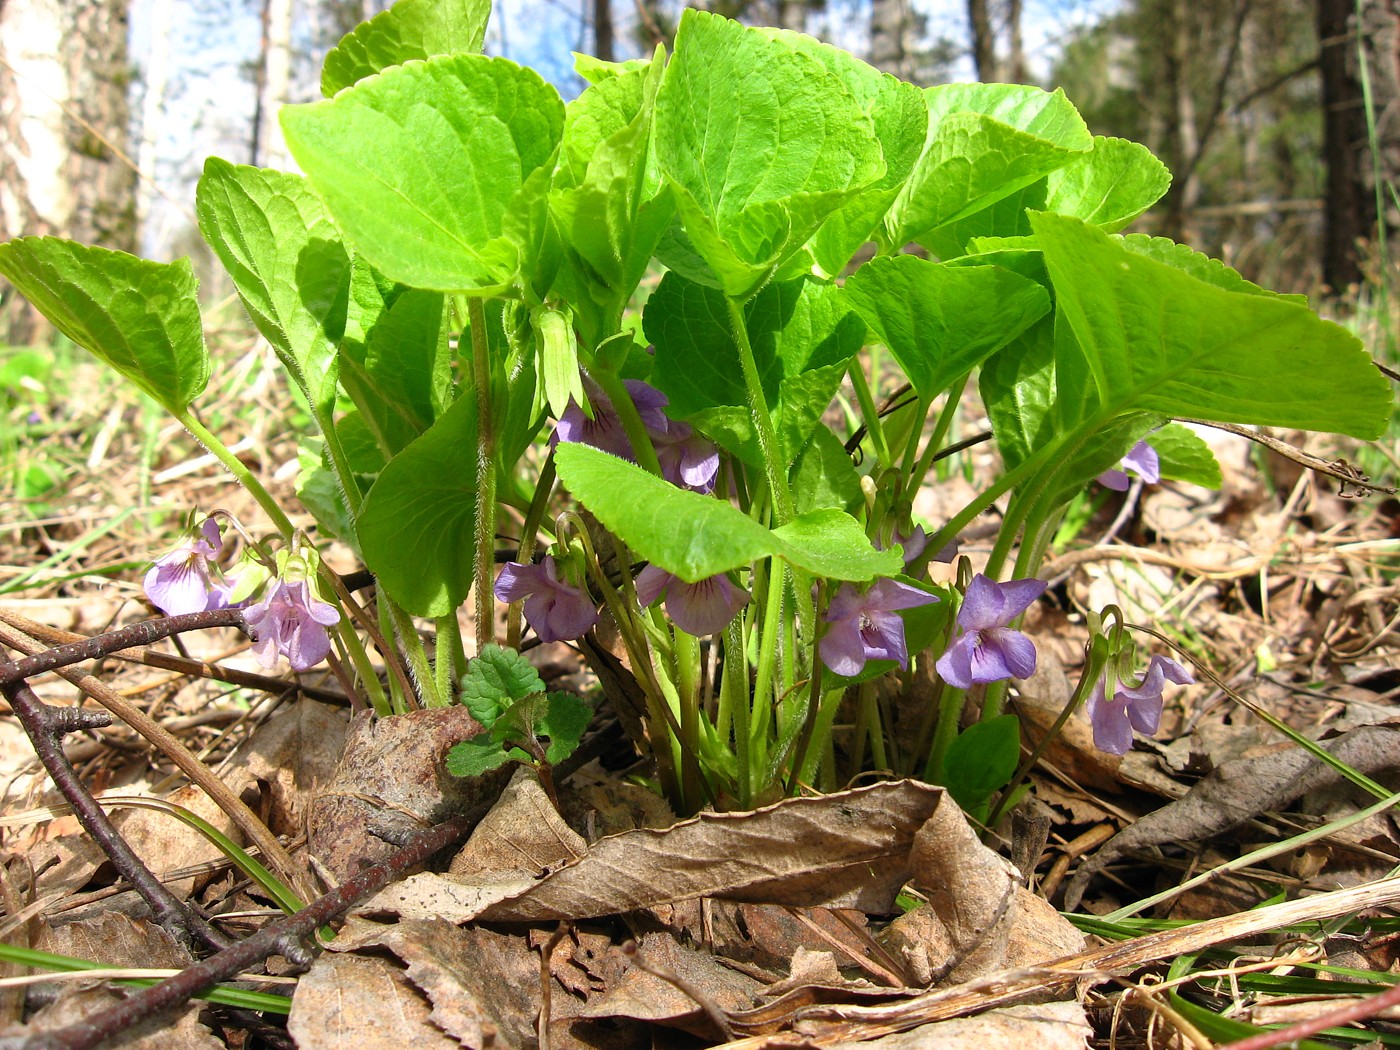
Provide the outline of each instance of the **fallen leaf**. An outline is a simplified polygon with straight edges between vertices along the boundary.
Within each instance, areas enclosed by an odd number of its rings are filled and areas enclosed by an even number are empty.
[[[144,1021],[124,1031],[120,1036],[103,1042],[104,1050],[208,1050],[226,1050],[226,1044],[198,1020],[203,1004],[191,1004],[174,1016],[166,1015]],[[96,1013],[114,1006],[123,1000],[124,996],[106,987],[69,986],[59,997],[36,1012],[27,1025],[10,1027],[0,1030],[0,1039],[33,1035],[81,1023]]]
[[[988,1011],[979,1015],[938,1022],[869,1041],[853,1041],[824,1044],[830,1050],[925,1050],[935,1047],[939,1050],[1025,1050],[1028,1046],[1041,1050],[1083,1050],[1093,1032],[1082,1007],[1075,1000],[1014,1006]]]
[[[299,1050],[404,1050],[405,1046],[420,1050],[460,1050],[461,1043],[440,1031],[429,1019],[430,1007],[399,966],[386,959],[349,953],[328,952],[321,955],[297,983],[287,1027]],[[168,1043],[151,1050],[168,1050]]]

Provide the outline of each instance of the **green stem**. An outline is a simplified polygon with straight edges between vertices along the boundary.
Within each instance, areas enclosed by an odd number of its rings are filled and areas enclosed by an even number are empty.
[[[752,698],[752,721],[749,729],[751,766],[760,765],[759,756],[767,753],[766,739],[776,699],[774,693],[774,672],[776,660],[777,639],[782,627],[783,595],[783,569],[776,559],[770,559],[768,566],[768,584],[765,597],[755,682]]]
[[[818,764],[823,763],[830,749],[831,733],[837,711],[845,691],[844,686],[827,691],[821,698],[805,755],[802,760],[795,779],[798,786],[813,785]]]
[[[770,489],[775,527],[785,525],[794,517],[793,501],[785,470],[781,460],[776,430],[764,395],[741,304],[732,298],[726,298],[751,412],[764,462],[765,477]]]
[[[424,707],[431,708],[446,706],[437,691],[435,673],[428,660],[425,648],[411,616],[394,602],[385,599],[384,604],[389,610],[401,650],[407,661],[413,684]]]
[[[219,438],[202,425],[187,407],[174,414],[176,418],[234,477],[255,500],[277,529],[287,544],[292,542],[295,530],[289,518],[262,484]],[[363,643],[345,615],[334,629],[360,674],[365,688],[369,691],[372,704],[378,712],[385,705],[382,690],[374,673]],[[329,583],[332,571],[322,563],[319,570]]]
[[[749,809],[752,804],[751,780],[750,776],[749,717],[748,665],[745,650],[746,631],[744,625],[745,615],[741,614],[733,619],[725,631],[724,666],[720,697],[720,724],[727,723],[732,715],[733,733],[737,762],[737,784],[738,804],[743,809]]]
[[[853,360],[848,372],[859,401],[864,419],[867,433],[874,444],[876,455],[880,465],[887,466],[892,464],[888,446],[879,414],[872,392],[862,367],[858,360]]]
[[[476,641],[478,653],[495,641],[494,604],[491,583],[494,573],[494,542],[496,526],[496,500],[495,439],[490,387],[491,373],[484,304],[480,296],[468,299],[469,321],[472,344],[472,370],[476,389],[477,417],[476,503],[475,526],[475,591]]]
[[[933,432],[925,446],[924,451],[909,477],[913,480],[915,488],[921,483],[931,467],[934,457],[942,447],[948,433],[960,407],[962,395],[969,377],[966,373],[948,388],[947,397],[941,410]],[[911,440],[911,449],[917,440],[917,431]]]
[[[459,621],[455,609],[445,615],[437,618],[435,635],[436,645],[433,663],[436,679],[436,688],[439,701],[445,706],[450,705],[454,692],[454,684],[458,675],[465,670],[466,662]]]
[[[534,493],[524,519],[516,558],[517,562],[527,565],[531,564],[538,535],[554,487],[555,471],[552,449],[540,470]],[[512,649],[519,649],[521,627],[521,607],[519,603],[510,603],[507,620],[507,646]]]
[[[380,711],[376,704],[376,711],[381,714],[388,713],[404,713],[410,709],[409,699],[411,694],[409,687],[411,683],[400,680],[398,676],[389,675],[389,685],[388,712]],[[384,596],[381,593],[376,604],[380,636],[386,639],[393,638],[395,633],[388,602],[384,600]]]

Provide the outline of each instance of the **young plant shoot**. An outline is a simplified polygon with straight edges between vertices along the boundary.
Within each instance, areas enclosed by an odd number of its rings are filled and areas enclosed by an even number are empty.
[[[208,518],[146,575],[148,597],[167,614],[242,602],[258,660],[306,671],[329,657],[382,716],[430,704],[466,703],[486,728],[450,761],[465,776],[514,759],[546,770],[578,743],[593,708],[614,705],[675,811],[751,807],[787,792],[838,788],[849,770],[977,780],[958,792],[982,807],[1016,768],[1019,728],[1001,698],[1038,663],[1020,619],[1047,590],[1040,568],[1070,500],[1096,482],[1219,481],[1211,450],[1175,417],[1379,437],[1390,419],[1391,390],[1353,334],[1180,243],[1122,231],[1163,196],[1171,175],[1143,145],[1093,134],[1066,95],[1025,85],[952,84],[920,90],[820,41],[686,9],[670,52],[627,63],[581,60],[588,87],[568,104],[536,71],[481,53],[488,0],[425,44],[403,28],[419,0],[401,0],[330,53],[322,77],[325,99],[281,111],[296,174],[209,160],[196,195],[200,230],[307,405],[300,498],[318,526],[306,535],[195,411],[211,372],[193,269],[40,236],[0,243],[0,271],[62,331],[154,398],[245,485],[266,515],[249,544],[264,573],[234,596],[219,569],[220,525]],[[1159,653],[1142,665],[1126,643],[1085,670],[1096,745],[1116,755],[1158,727],[1166,683],[1189,683],[1186,667]],[[915,520],[916,495],[938,477],[968,405],[989,420],[995,470],[945,523]],[[519,652],[492,644],[503,612],[512,644],[576,644],[608,686],[587,704],[547,688]],[[988,553],[931,577],[929,561],[952,558],[960,531],[995,507],[1001,524]],[[317,553],[335,539],[361,560],[376,586],[354,599]],[[933,707],[897,724],[893,702],[917,673],[933,678]],[[478,655],[468,663],[457,618],[475,616]]]

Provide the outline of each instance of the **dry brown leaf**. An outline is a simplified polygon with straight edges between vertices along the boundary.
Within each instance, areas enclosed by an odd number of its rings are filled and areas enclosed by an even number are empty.
[[[942,790],[910,780],[869,786],[829,796],[785,800],[751,813],[707,813],[662,831],[640,830],[599,840],[583,857],[536,881],[509,877],[496,883],[483,878],[469,882],[423,872],[385,890],[358,909],[364,914],[396,914],[408,917],[440,916],[451,921],[528,921],[599,917],[704,896],[806,907],[854,908],[876,914],[891,912],[895,895],[909,877],[909,852],[915,836],[943,796]]]
[[[362,863],[383,860],[396,848],[372,830],[386,827],[409,833],[424,829],[482,800],[491,786],[481,778],[457,778],[446,772],[444,757],[450,746],[479,732],[481,727],[464,707],[418,710],[379,720],[365,713],[352,721],[341,760],[330,783],[313,799],[309,824],[311,851],[341,881],[360,871]]]
[[[306,832],[305,823],[314,793],[330,782],[341,756],[349,729],[348,711],[303,697],[284,707],[251,734],[222,771],[225,781],[236,794],[252,784],[266,785],[266,821],[275,834],[298,836]]]
[[[515,1047],[535,1039],[535,1019],[540,1009],[539,962],[523,937],[504,935],[482,929],[463,929],[441,920],[413,920],[390,925],[355,923],[351,937],[339,936],[332,946],[338,950],[378,946],[388,949],[407,965],[407,978],[425,994],[432,1005],[430,1020],[467,1047],[478,1048],[491,1044],[500,1047]]]
[[[191,963],[190,956],[172,940],[165,931],[147,920],[135,920],[116,912],[105,912],[79,922],[44,927],[34,947],[41,951],[70,956],[98,963],[109,968],[145,968],[182,969]]]
[[[156,809],[122,807],[111,812],[112,822],[140,858],[157,874],[225,859],[223,852],[196,830],[170,814]],[[163,797],[166,801],[191,811],[237,842],[241,841],[241,836],[228,816],[203,790],[193,786],[184,786]],[[166,884],[176,898],[185,899],[193,892],[200,880],[188,878]]]
[[[516,872],[534,877],[561,863],[578,859],[587,852],[587,843],[565,823],[541,787],[533,770],[521,767],[516,772],[498,800],[453,860],[449,870],[452,875],[472,875],[493,873]]]
[[[1266,811],[1283,808],[1306,793],[1319,791],[1340,781],[1340,775],[1299,747],[1224,763],[1199,782],[1187,796],[1146,815],[1112,839],[1078,870],[1065,889],[1065,907],[1075,910],[1091,877],[1125,853],[1163,844],[1200,841],[1229,830]],[[1362,773],[1372,774],[1400,766],[1400,726],[1363,726],[1322,744],[1323,748]]]
[[[420,1050],[459,1050],[462,1044],[442,1032],[429,1019],[429,1005],[398,965],[386,959],[349,953],[328,952],[321,955],[297,983],[287,1027],[299,1050],[404,1050],[407,1046]],[[170,1050],[168,1043],[152,1050]]]
[[[167,1015],[145,1021],[123,1032],[121,1036],[103,1043],[104,1050],[224,1050],[227,1045],[198,1020],[203,1004],[191,1004],[174,1017]],[[13,1026],[0,1031],[0,1038],[50,1031],[85,1021],[94,1014],[118,1004],[124,996],[107,988],[70,986],[56,999],[39,1010],[25,1026]]]
[[[951,797],[946,796],[916,835],[911,858],[913,887],[925,893],[928,903],[901,916],[890,926],[891,945],[912,964],[919,975],[930,973],[934,980],[965,981],[1001,966],[1015,913],[1011,906],[1015,897],[1015,872],[1007,861],[987,848],[978,838]]]
[[[924,1050],[935,1047],[939,1050],[1025,1050],[1028,1046],[1041,1050],[1083,1050],[1093,1032],[1082,1007],[1074,1000],[1032,1005],[1018,1005],[990,1011],[979,1015],[934,1023],[870,1041],[829,1043],[831,1050]]]
[[[707,1016],[704,1003],[728,1014],[749,1010],[763,990],[763,984],[722,964],[711,954],[680,946],[668,932],[651,932],[640,938],[633,964],[612,987],[589,1002],[582,1015],[591,1018],[627,1018],[675,1026],[712,1039],[721,1035]]]

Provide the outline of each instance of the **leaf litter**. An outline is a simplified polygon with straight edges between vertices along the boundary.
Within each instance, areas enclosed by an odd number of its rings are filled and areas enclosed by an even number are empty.
[[[1089,986],[1212,944],[1247,944],[1258,954],[1283,924],[1368,914],[1376,925],[1322,941],[1331,958],[1382,971],[1396,967],[1384,916],[1400,893],[1382,878],[1400,852],[1387,819],[1244,875],[1240,900],[1263,902],[1281,887],[1317,895],[1250,912],[1200,899],[1168,902],[1156,914],[1214,915],[1202,923],[1114,945],[1085,939],[1044,900],[1066,905],[1070,874],[1088,912],[1107,912],[1182,879],[1211,855],[1222,858],[1366,805],[1368,797],[1326,787],[1335,777],[1207,686],[1194,687],[1168,710],[1163,733],[1117,761],[1095,753],[1076,719],[1034,772],[1034,810],[1048,823],[1049,843],[1030,858],[1030,887],[978,838],[934,789],[888,784],[674,824],[653,797],[594,765],[566,787],[562,820],[526,779],[516,779],[462,851],[366,901],[298,980],[287,1031],[297,1046],[683,1046],[728,1041],[737,1046],[1075,1046],[1114,1030],[1122,1045],[1161,1045]],[[1174,630],[1232,686],[1386,784],[1393,769],[1395,591],[1375,544],[1391,533],[1394,511],[1338,504],[1307,479],[1282,476],[1277,503],[1227,462],[1224,490],[1155,490],[1114,543],[1061,556],[1060,598],[1032,622],[1048,684],[1028,683],[1017,703],[1032,741],[1079,665],[1079,610],[1105,599],[1133,603],[1143,621]],[[97,672],[222,765],[221,777],[327,886],[343,880],[405,836],[468,803],[433,767],[432,757],[459,728],[378,741],[340,707],[293,697],[275,705],[181,671],[109,663]],[[7,750],[5,940],[101,962],[180,963],[180,955],[66,815],[18,742]],[[95,528],[124,499],[121,478],[98,469],[74,487],[71,517],[11,531],[2,560],[17,574],[44,560],[52,569],[4,609],[87,635],[143,614],[109,595],[135,596],[135,585],[82,576],[82,569],[145,556],[139,530],[116,530],[65,560],[52,554]],[[146,858],[237,938],[269,920],[271,900],[181,824],[144,812]],[[98,791],[170,795],[170,762],[120,725],[69,741]],[[222,1009],[196,1004],[124,1045],[278,1045],[276,1033]],[[85,1015],[121,993],[57,982],[24,991],[29,1031]],[[191,639],[192,657],[252,671],[234,633]],[[295,454],[274,441],[255,445],[268,472]],[[71,703],[72,688],[48,675],[34,684],[45,698]],[[212,466],[181,481],[203,489],[219,480]],[[565,651],[557,675],[580,681]],[[894,900],[906,877],[913,895]]]

